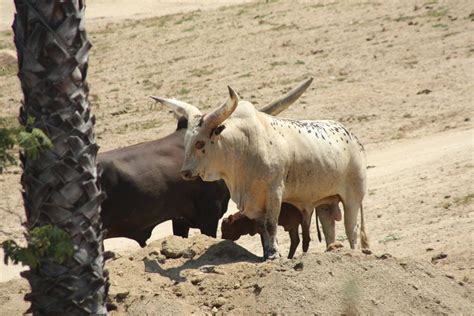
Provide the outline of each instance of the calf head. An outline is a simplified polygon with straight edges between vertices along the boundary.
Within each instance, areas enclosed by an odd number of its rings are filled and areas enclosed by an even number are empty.
[[[225,239],[234,241],[239,239],[243,235],[248,235],[246,234],[255,235],[257,232],[257,225],[255,221],[250,219],[244,215],[239,213],[231,215],[223,220],[221,227],[222,234],[222,238]]]
[[[210,166],[218,153],[215,152],[219,136],[226,127],[222,123],[233,113],[237,106],[239,99],[237,95],[232,88],[228,87],[229,91],[229,99],[207,115],[203,115],[198,108],[190,104],[177,100],[158,97],[151,97],[155,100],[171,108],[177,116],[182,116],[186,118],[188,122],[184,140],[185,154],[183,165],[181,171],[182,175],[185,180],[191,180],[199,176],[206,181],[215,181],[221,178]]]

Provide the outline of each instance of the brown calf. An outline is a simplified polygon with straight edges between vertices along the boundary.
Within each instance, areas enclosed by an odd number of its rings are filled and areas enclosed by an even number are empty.
[[[289,234],[291,242],[288,257],[289,259],[293,258],[295,252],[300,241],[299,237],[298,226],[302,225],[303,252],[307,252],[310,242],[309,227],[304,227],[302,214],[297,208],[292,205],[287,203],[283,203],[278,221],[278,225],[282,226]],[[335,221],[340,221],[342,216],[338,204],[341,199],[337,196],[330,196],[318,202],[322,203],[316,207],[316,222],[319,241],[321,242],[321,236],[318,223],[318,218],[322,218],[323,230],[327,245],[328,246],[335,241]],[[223,220],[221,227],[222,234],[222,238],[234,241],[239,239],[243,235],[254,235],[260,232],[260,228],[256,221],[248,218],[240,212],[229,216]]]
[[[248,234],[252,236],[259,232],[260,235],[260,228],[256,221],[248,218],[240,212],[229,216],[223,220],[221,227],[222,234],[222,238],[234,241],[239,239],[240,236]],[[284,228],[289,234],[291,242],[288,257],[289,259],[293,258],[296,249],[300,242],[298,230],[298,226],[302,224],[303,217],[300,211],[291,204],[283,203],[279,217],[278,224]],[[303,234],[303,245],[309,245],[309,240],[306,240],[306,234]],[[306,253],[307,247],[302,250]]]

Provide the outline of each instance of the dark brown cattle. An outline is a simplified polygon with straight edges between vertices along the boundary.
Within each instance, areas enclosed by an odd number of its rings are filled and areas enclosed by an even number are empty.
[[[248,234],[252,236],[259,232],[260,228],[256,221],[250,219],[241,213],[235,213],[224,219],[221,226],[222,236],[223,239],[234,240],[232,241],[238,240],[240,236]],[[282,226],[289,234],[291,242],[288,257],[289,259],[293,258],[295,252],[300,241],[299,237],[298,228],[302,223],[303,218],[301,212],[291,204],[283,203],[282,206],[278,221],[278,225]],[[303,251],[305,252],[308,250],[309,240],[306,240],[309,235],[303,234]]]
[[[102,204],[101,216],[103,223],[103,228],[108,230],[105,238],[120,237],[125,237],[136,240],[143,248],[155,226],[168,220],[173,220],[173,234],[184,237],[188,236],[189,228],[199,228],[203,234],[216,237],[218,221],[226,211],[230,195],[223,181],[205,182],[199,179],[188,181],[183,180],[179,171],[181,167],[184,155],[183,142],[186,124],[186,120],[180,120],[177,131],[161,139],[109,151],[98,155],[98,164],[103,170],[101,179],[102,189],[107,194],[107,198]]]

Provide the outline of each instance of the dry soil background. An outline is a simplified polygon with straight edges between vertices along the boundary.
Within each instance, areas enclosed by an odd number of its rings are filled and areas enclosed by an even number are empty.
[[[313,84],[300,101],[281,115],[293,118],[340,120],[360,137],[367,149],[369,188],[364,207],[374,256],[367,256],[345,249],[335,253],[325,253],[314,232],[309,254],[292,260],[283,259],[269,263],[258,262],[261,251],[258,237],[244,237],[235,244],[194,235],[188,242],[172,237],[156,241],[143,250],[133,243],[107,242],[105,246],[118,251],[117,259],[106,264],[111,271],[111,299],[118,308],[118,313],[145,314],[230,312],[235,313],[338,313],[354,310],[365,313],[399,312],[408,314],[455,313],[472,314],[473,306],[473,150],[474,2],[465,1],[269,1],[175,15],[133,20],[107,19],[89,28],[89,37],[94,45],[90,57],[89,83],[91,88],[90,100],[97,118],[97,132],[102,151],[160,137],[172,132],[175,124],[171,114],[147,98],[152,94],[179,98],[208,110],[226,97],[226,85],[230,84],[245,98],[260,106],[277,97],[305,78],[315,77]],[[0,241],[10,238],[21,238],[22,207],[18,190],[19,168],[11,168],[0,179]],[[0,115],[8,124],[14,122],[21,96],[14,66],[6,56],[0,68]],[[17,315],[27,308],[21,299],[28,289],[25,280],[16,279],[0,284],[0,311]],[[1,32],[0,49],[13,50],[11,32]],[[285,232],[279,231],[279,240],[283,253],[287,252],[289,242]],[[161,225],[154,231],[153,240],[169,232],[169,225]],[[344,242],[344,235],[339,222],[337,238]],[[3,276],[9,272],[1,266]]]

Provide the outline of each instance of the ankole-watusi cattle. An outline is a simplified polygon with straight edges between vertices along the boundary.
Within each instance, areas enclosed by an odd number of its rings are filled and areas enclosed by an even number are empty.
[[[184,155],[184,137],[188,122],[186,118],[181,118],[178,123],[178,127],[175,132],[161,139],[114,150],[99,154],[98,159],[99,165],[103,170],[101,180],[102,187],[108,197],[102,204],[101,216],[103,223],[103,228],[107,230],[106,238],[119,237],[127,237],[135,240],[144,248],[155,226],[168,220],[173,220],[173,233],[186,238],[190,227],[200,229],[202,233],[216,238],[218,221],[226,211],[229,198],[229,193],[223,181],[205,182],[200,179],[185,181],[181,176],[180,169],[183,163]],[[307,80],[281,98],[265,106],[262,110],[268,113],[278,114],[300,97],[310,84],[312,80]]]
[[[188,119],[188,125],[184,140],[185,156],[181,172],[184,178],[191,180],[199,176],[206,181],[224,180],[237,207],[248,218],[257,220],[260,226],[264,245],[264,258],[273,259],[279,256],[276,235],[276,228],[282,203],[289,203],[297,207],[303,214],[303,221],[309,223],[314,209],[322,199],[336,195],[340,197],[344,207],[344,222],[346,232],[351,248],[356,247],[356,226],[358,214],[366,189],[366,166],[364,149],[356,137],[341,124],[334,121],[319,121],[283,119],[260,112],[248,101],[239,101],[238,95],[229,87],[229,99],[206,116],[198,108],[185,102],[157,97],[155,99]],[[364,224],[360,226],[362,248],[368,247]]]

